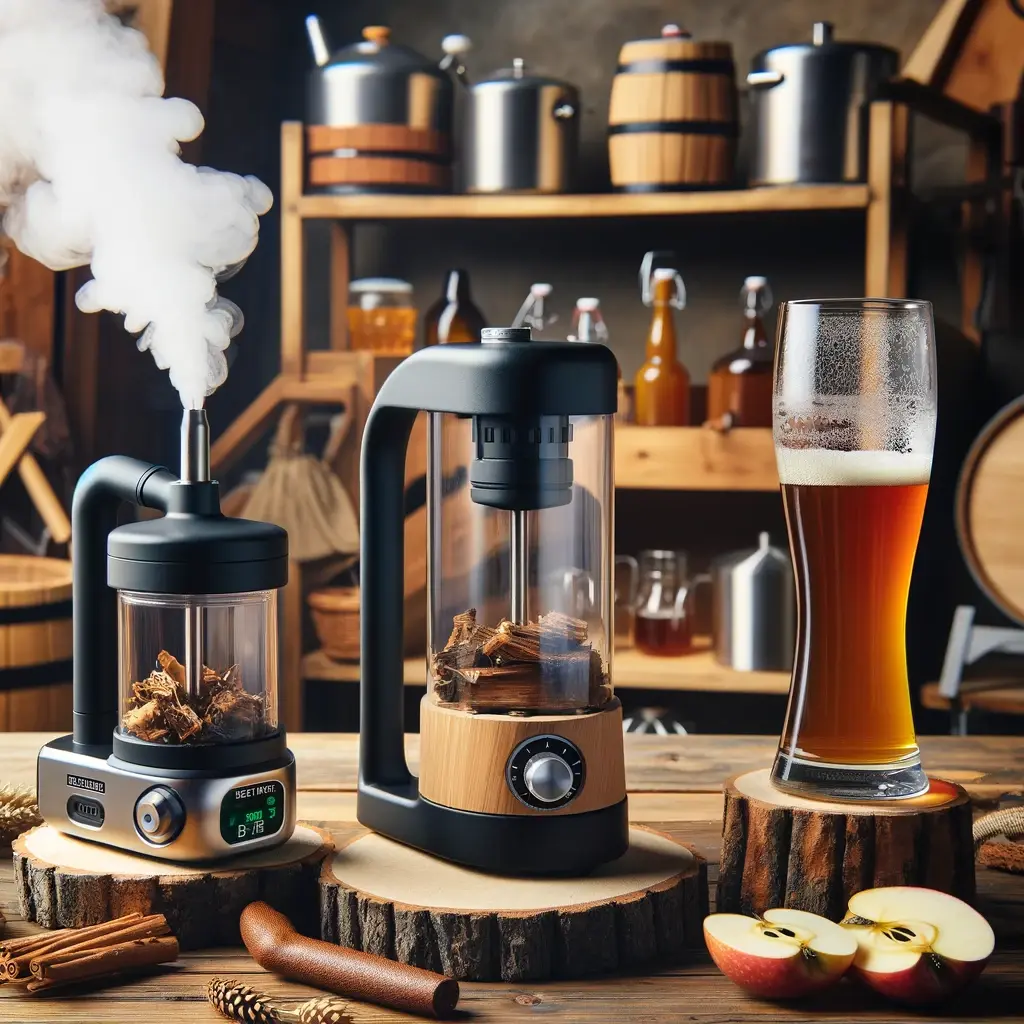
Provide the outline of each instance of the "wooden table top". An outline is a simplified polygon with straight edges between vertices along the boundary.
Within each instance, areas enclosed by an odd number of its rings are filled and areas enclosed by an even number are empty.
[[[497,983],[463,983],[460,1007],[468,1019],[484,1022],[518,1022],[541,1014],[546,1022],[664,1022],[827,1021],[845,1022],[934,1021],[935,1017],[897,1010],[871,994],[845,982],[813,1000],[790,1005],[773,1004],[744,995],[703,956],[692,963],[643,975],[615,976],[584,981],[511,986]],[[776,741],[766,737],[734,736],[625,737],[631,818],[657,823],[692,842],[709,860],[714,880],[721,832],[721,785],[726,777],[770,763]],[[213,975],[242,979],[286,1005],[295,1005],[315,993],[306,987],[278,980],[257,967],[242,949],[184,953],[178,963],[164,971],[90,993],[45,997],[23,997],[18,989],[0,986],[0,1024],[73,1021],[130,1024],[151,1021],[214,1023],[222,1019],[205,1001],[205,985]],[[967,995],[945,1007],[946,1016],[961,1021],[1024,1020],[1024,878],[979,868],[979,907],[996,929],[997,951],[981,980]],[[343,734],[295,734],[288,739],[298,761],[299,817],[344,834],[354,817],[357,737]],[[962,782],[980,803],[1024,795],[1024,744],[1015,737],[923,737],[920,744],[930,773]],[[34,786],[36,752],[48,735],[0,733],[0,783]],[[7,850],[0,852],[0,904],[8,918],[8,934],[21,935],[37,930],[19,919]],[[354,1024],[409,1021],[410,1016],[354,1002],[349,1008]],[[418,736],[409,736],[406,749],[414,766],[418,751]]]

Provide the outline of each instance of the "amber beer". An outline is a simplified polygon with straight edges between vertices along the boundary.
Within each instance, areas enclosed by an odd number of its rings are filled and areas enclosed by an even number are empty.
[[[927,492],[931,456],[884,451],[778,450],[778,462],[797,583],[798,631],[791,697],[780,752],[805,762],[858,766],[896,765],[918,755],[907,678],[905,634],[908,591]]]

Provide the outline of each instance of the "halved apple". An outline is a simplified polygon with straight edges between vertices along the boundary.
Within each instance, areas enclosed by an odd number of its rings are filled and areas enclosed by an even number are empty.
[[[857,941],[851,933],[825,918],[801,910],[780,908],[766,911],[761,917],[722,913],[708,916],[704,921],[704,935],[710,955],[720,970],[735,983],[749,993],[771,999],[795,998],[825,988],[839,979],[851,964],[857,951]]]
[[[987,921],[969,905],[955,897],[935,890],[917,887],[888,887],[861,891],[851,897],[842,927],[857,940],[858,949],[851,973],[877,991],[897,1001],[917,1005],[938,1002],[966,986],[980,974],[994,949],[994,933]]]

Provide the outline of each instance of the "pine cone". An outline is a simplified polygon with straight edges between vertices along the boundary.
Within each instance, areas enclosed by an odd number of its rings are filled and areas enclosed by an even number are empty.
[[[298,1014],[299,1024],[350,1024],[352,1018],[346,1011],[347,1003],[343,1000],[331,996],[309,999],[299,1007]]]
[[[266,996],[237,981],[214,978],[209,983],[207,990],[207,999],[226,1018],[248,1024],[277,1024],[283,1019],[276,1008],[270,1003]]]

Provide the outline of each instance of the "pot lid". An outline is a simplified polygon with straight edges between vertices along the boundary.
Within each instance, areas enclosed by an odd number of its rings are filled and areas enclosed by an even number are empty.
[[[473,87],[498,83],[511,84],[515,87],[536,88],[547,85],[552,85],[575,90],[576,87],[562,80],[541,74],[529,72],[523,58],[517,57],[513,59],[512,67],[499,69],[487,77],[476,82]]]
[[[439,76],[443,75],[437,64],[413,49],[390,42],[391,28],[384,26],[368,26],[363,29],[363,39],[339,50],[332,54],[327,67],[336,67],[350,65],[375,68],[386,74],[393,73],[397,74],[426,73]]]
[[[870,52],[889,55],[897,61],[899,56],[898,51],[883,44],[843,40],[839,41],[834,38],[834,24],[822,21],[813,23],[810,42],[782,44],[760,52],[752,59],[755,67],[771,55],[784,51],[795,52],[803,51],[810,53]]]

